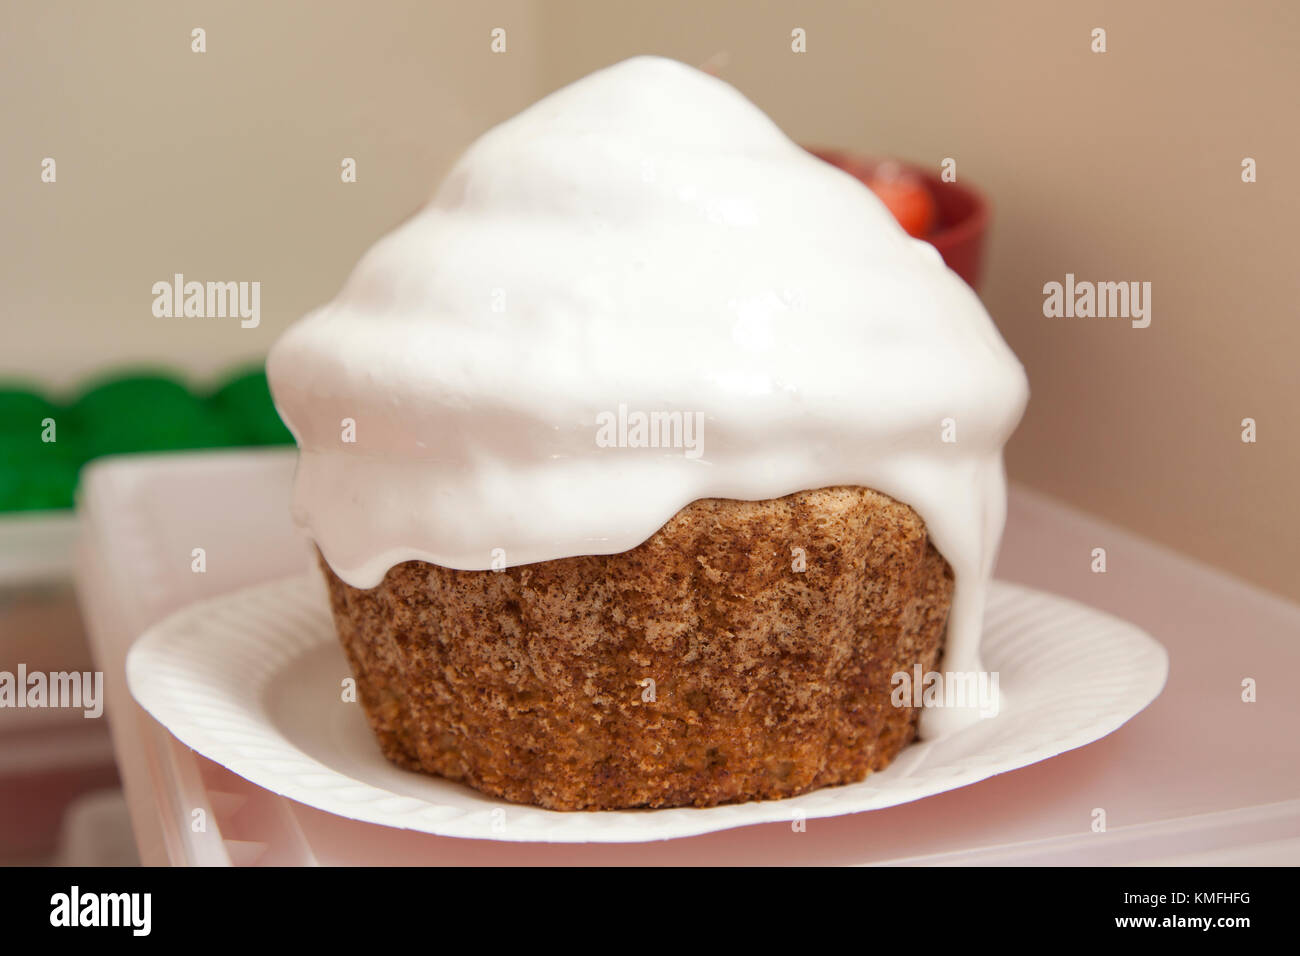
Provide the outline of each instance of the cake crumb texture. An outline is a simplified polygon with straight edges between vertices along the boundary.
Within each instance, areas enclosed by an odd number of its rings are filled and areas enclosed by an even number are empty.
[[[624,553],[559,559],[497,571],[458,571],[415,560],[399,564],[372,590],[345,585],[322,560],[338,633],[358,683],[360,702],[386,756],[399,766],[457,780],[502,799],[560,810],[695,806],[794,796],[819,787],[857,781],[887,765],[914,736],[919,709],[891,706],[892,674],[936,668],[954,587],[951,568],[930,542],[915,510],[867,488],[836,486],[757,502],[707,498],[688,504],[642,545]]]

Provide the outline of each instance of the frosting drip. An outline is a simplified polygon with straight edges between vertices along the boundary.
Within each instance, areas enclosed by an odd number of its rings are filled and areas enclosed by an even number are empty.
[[[549,96],[483,136],[462,156],[431,203],[368,251],[335,300],[291,326],[270,352],[268,372],[277,406],[301,446],[294,510],[340,578],[370,588],[396,563],[417,558],[464,571],[630,549],[643,542],[683,506],[699,498],[763,499],[838,484],[869,486],[914,507],[955,572],[956,587],[943,668],[976,671],[983,604],[1006,512],[1001,450],[1027,403],[1027,379],[976,296],[927,243],[909,238],[868,188],[799,148],[733,87],[676,62],[643,56],[603,70]],[[662,447],[635,447],[637,414],[674,413],[701,425],[694,451],[669,428]],[[931,737],[969,718],[927,707],[921,731]]]

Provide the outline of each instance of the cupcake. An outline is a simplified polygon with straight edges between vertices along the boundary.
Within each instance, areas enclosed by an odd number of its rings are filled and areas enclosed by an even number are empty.
[[[802,150],[726,83],[673,61],[644,56],[609,67],[553,94],[478,139],[455,166],[430,204],[368,251],[335,300],[293,325],[274,346],[267,367],[276,405],[301,448],[294,490],[295,517],[316,542],[339,637],[357,678],[360,700],[383,753],[399,766],[460,781],[496,797],[560,810],[692,806],[784,797],[860,779],[886,766],[916,735],[939,736],[976,718],[968,709],[918,707],[914,696],[895,693],[898,674],[978,672],[981,617],[1006,506],[1001,451],[1028,398],[1024,374],[976,297],[927,244],[909,237],[863,184]]]

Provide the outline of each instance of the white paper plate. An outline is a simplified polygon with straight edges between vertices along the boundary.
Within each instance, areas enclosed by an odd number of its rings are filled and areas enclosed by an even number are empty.
[[[136,700],[185,744],[256,784],[310,806],[358,820],[448,836],[516,841],[635,842],[681,837],[759,823],[839,815],[887,807],[964,786],[1092,742],[1112,732],[1148,705],[1162,690],[1169,666],[1164,648],[1135,626],[1060,597],[995,581],[986,616],[983,650],[985,667],[1000,674],[1001,713],[943,740],[912,744],[886,769],[861,783],[823,789],[794,798],[709,808],[564,813],[506,803],[462,785],[395,768],[384,759],[357,703],[343,703],[342,683],[351,673],[334,633],[322,582],[315,573],[282,580],[187,607],[150,630],[136,642],[127,659],[127,681]]]

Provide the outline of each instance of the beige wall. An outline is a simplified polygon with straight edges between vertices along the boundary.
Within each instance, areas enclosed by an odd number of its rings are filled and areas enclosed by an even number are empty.
[[[456,4],[386,1],[384,19],[374,13],[380,4],[294,0],[184,3],[156,0],[116,3],[22,0],[7,6],[0,42],[4,150],[0,150],[4,340],[0,376],[28,370],[59,386],[107,364],[150,359],[207,378],[237,362],[260,358],[287,323],[333,295],[362,251],[421,204],[462,148],[478,134],[527,105],[539,95],[537,31],[530,3]],[[199,280],[261,281],[263,322],[254,330],[226,320],[153,318],[151,285],[177,271]],[[492,56],[487,37],[499,18],[516,28],[508,55]],[[39,165],[46,155],[57,159],[58,184],[42,184]],[[339,178],[342,158],[357,159],[358,182],[345,186]],[[193,27],[206,29],[207,53],[190,52]]]
[[[984,298],[1032,379],[1031,409],[1007,453],[1012,476],[1285,594],[1300,599],[1300,510],[1293,492],[1300,466],[1298,275],[1300,196],[1292,168],[1300,149],[1296,94],[1300,87],[1300,12],[1294,4],[736,3],[667,0],[654,3],[483,4],[24,4],[0,33],[6,149],[2,153],[4,344],[0,373],[29,371],[60,385],[108,362],[151,357],[206,376],[238,359],[260,356],[286,322],[331,295],[361,251],[416,205],[471,137],[548,90],[626,55],[654,51],[697,64],[725,51],[724,73],[798,140],[892,153],[930,164],[954,156],[961,177],[986,189],[997,207]],[[172,274],[263,281],[263,322],[256,331],[215,320],[154,320],[148,286]],[[1043,318],[1041,286],[1069,272],[1086,279],[1151,281],[1153,323],[1141,331],[1116,320]],[[490,27],[506,26],[510,52],[496,57],[487,50]],[[38,183],[40,157],[58,158],[59,184]],[[340,185],[338,161],[356,156],[360,182]],[[189,53],[189,28],[207,27],[209,53]],[[1239,422],[1258,419],[1259,443],[1242,445]],[[1089,32],[1107,29],[1109,53],[1090,53]],[[808,53],[789,52],[790,29],[807,30]],[[1242,157],[1258,160],[1259,182],[1240,182]]]

